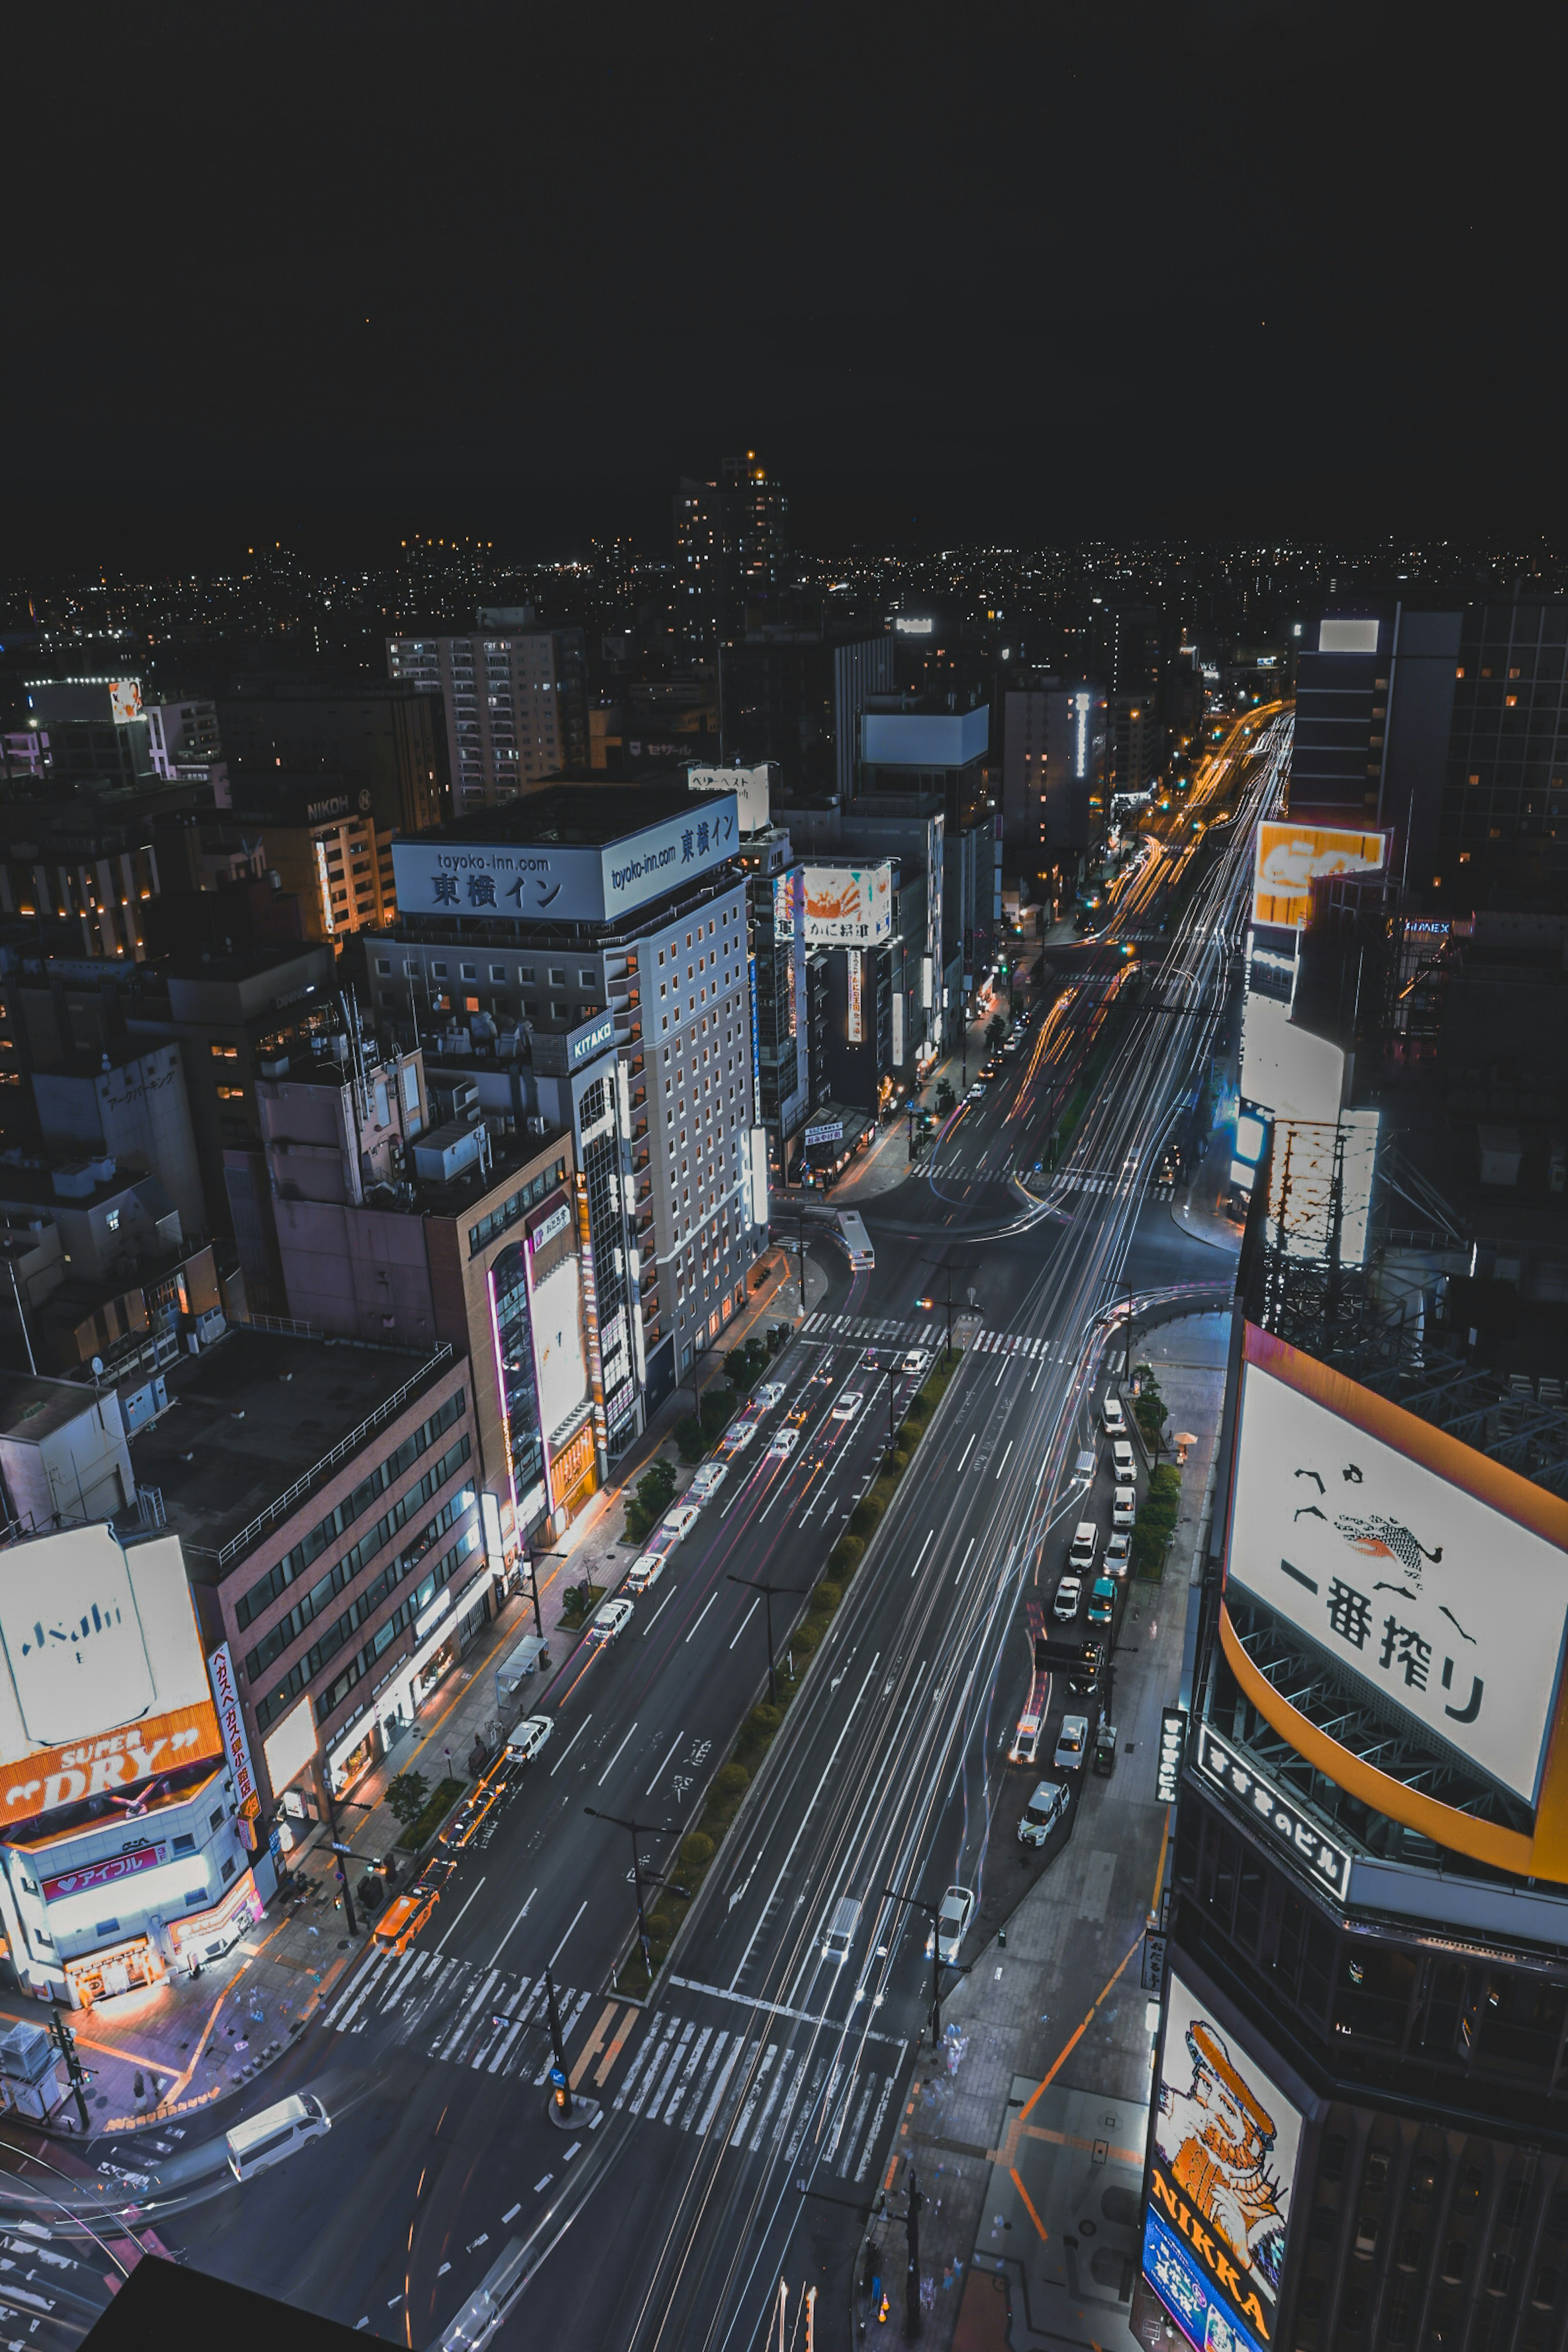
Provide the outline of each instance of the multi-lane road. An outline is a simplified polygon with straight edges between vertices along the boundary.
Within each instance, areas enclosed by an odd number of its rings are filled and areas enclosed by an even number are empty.
[[[1205,1064],[1230,982],[1256,817],[1279,784],[1289,721],[1258,730],[1226,840],[1194,886],[1058,1171],[1036,1177],[1053,1107],[1104,1013],[1104,984],[1084,977],[1047,1013],[1004,1077],[943,1130],[925,1168],[862,1208],[877,1253],[869,1276],[819,1252],[830,1292],[779,1361],[784,1395],[615,1644],[573,1657],[548,1696],[553,1734],[481,1851],[468,1851],[432,1921],[403,1956],[365,1955],[250,2104],[309,2085],[333,2116],[330,2137],[239,2190],[208,2147],[146,2159],[140,2207],[193,2263],[413,2347],[440,2340],[489,2275],[509,2304],[498,2340],[629,2347],[756,2346],[780,2275],[820,2278],[819,2344],[848,2341],[848,2271],[863,2213],[879,2184],[931,1990],[926,1916],[887,1891],[933,1902],[951,1883],[984,1895],[1006,1775],[1000,1740],[1027,1677],[1021,1606],[1047,1593],[1085,1488],[1074,1476],[1126,1280],[1147,1291],[1215,1277],[1205,1252],[1183,1241],[1150,1182],[1175,1101]],[[775,1631],[793,1621],[878,1461],[888,1426],[886,1382],[865,1372],[866,1342],[938,1345],[944,1315],[918,1306],[950,1286],[963,1315],[963,1358],[650,1995],[624,1967],[634,1920],[630,1837],[594,1813],[657,1824],[641,1843],[645,1867],[667,1871],[766,1675],[763,1604],[739,1576],[798,1591],[775,1604]],[[542,1981],[548,1965],[558,1990],[573,2079],[601,2108],[594,2128],[563,2133],[547,2118]],[[797,1450],[775,1458],[767,1435],[799,1414]],[[1137,924],[1142,891],[1112,918]]]

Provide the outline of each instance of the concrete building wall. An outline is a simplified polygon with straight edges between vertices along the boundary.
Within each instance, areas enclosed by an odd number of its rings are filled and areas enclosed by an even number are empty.
[[[111,1068],[96,1074],[39,1071],[33,1082],[45,1147],[68,1150],[76,1146],[113,1158],[120,1165],[156,1176],[178,1210],[187,1239],[209,1227],[179,1045],[171,1043],[153,1046]]]

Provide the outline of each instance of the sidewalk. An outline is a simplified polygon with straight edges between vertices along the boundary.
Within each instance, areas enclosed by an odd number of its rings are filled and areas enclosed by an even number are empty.
[[[944,1999],[942,2048],[921,2047],[905,2090],[902,2118],[884,2179],[889,2215],[871,2223],[856,2278],[857,2318],[866,2314],[863,2283],[875,2271],[891,2297],[886,2340],[901,2326],[907,2201],[911,2171],[921,2189],[921,2343],[942,2352],[1035,2352],[1073,2345],[1135,2352],[1129,2317],[1139,2252],[1138,2231],[1153,2046],[1150,1997],[1140,1989],[1142,1935],[1166,1868],[1168,1812],[1154,1791],[1161,1710],[1177,1696],[1190,1592],[1189,1561],[1219,1423],[1225,1377],[1218,1318],[1207,1316],[1162,1327],[1137,1354],[1156,1366],[1167,1404],[1199,1438],[1184,1471],[1183,1516],[1162,1583],[1132,1586],[1121,1640],[1116,1706],[1120,1740],[1115,1775],[1085,1779],[1068,1845],[1042,1873]],[[992,1874],[1017,1871],[1016,1854],[993,1848],[986,1866]]]

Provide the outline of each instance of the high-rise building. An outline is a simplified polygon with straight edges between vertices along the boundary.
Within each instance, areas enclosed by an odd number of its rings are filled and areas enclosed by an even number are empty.
[[[337,775],[357,803],[360,793],[369,793],[369,811],[383,830],[418,831],[449,814],[449,751],[445,709],[437,686],[396,676],[388,681],[301,678],[286,673],[241,674],[217,700],[216,717],[231,776],[231,797],[237,804],[274,771]]]
[[[923,815],[922,800],[933,795],[943,814],[942,846],[942,877],[938,913],[941,940],[937,1009],[956,1008],[970,979],[989,961],[1000,919],[1000,840],[990,796],[989,704],[977,699],[962,708],[957,694],[942,698],[870,698],[861,720],[861,758],[856,783],[856,814]]]
[[[1004,708],[1003,808],[1005,854],[1011,869],[1030,881],[1039,900],[1071,891],[1081,877],[1089,855],[1104,837],[1108,813],[1109,698],[1100,686],[1036,674],[1028,684],[1007,692]]]
[[[1174,2342],[1331,2352],[1455,2346],[1479,2352],[1556,2352],[1568,2336],[1568,1836],[1563,1672],[1568,1624],[1561,1411],[1533,1398],[1478,1412],[1471,1353],[1442,1326],[1445,1283],[1407,1257],[1399,1316],[1388,1323],[1383,1255],[1366,1238],[1370,1172],[1336,1144],[1332,1119],[1277,1128],[1248,1223],[1235,1313],[1209,1549],[1190,1627],[1182,1705],[1164,1717],[1160,1794],[1176,1797],[1136,2334],[1152,2349]]]
[[[399,1042],[423,1042],[433,1091],[447,1075],[475,1085],[482,1115],[526,1131],[531,1119],[571,1134],[598,1340],[593,1376],[600,1440],[613,1459],[743,1302],[745,1276],[766,1222],[766,1141],[756,1121],[746,895],[735,794],[645,787],[563,785],[530,796],[504,814],[464,820],[395,847],[400,919],[393,934],[359,942],[369,1002]]]
[[[135,677],[29,681],[26,690],[29,719],[49,740],[49,767],[58,782],[107,784],[135,788],[151,782],[156,774],[148,721],[144,712],[141,681]]]
[[[388,638],[388,675],[443,697],[452,803],[457,815],[510,802],[566,770],[587,767],[589,755],[584,638],[581,630],[539,628],[531,607],[480,607],[475,632],[461,635],[437,632]]]
[[[745,632],[747,602],[761,599],[782,583],[789,547],[788,495],[753,450],[724,463],[718,481],[682,478],[673,499],[677,632],[689,649],[705,653]]]
[[[889,633],[838,632],[816,619],[808,625],[765,625],[722,645],[720,654],[722,731],[731,756],[742,761],[768,761],[776,764],[784,790],[794,800],[833,792],[847,799],[853,791],[861,716],[870,697],[894,692],[894,640]]]

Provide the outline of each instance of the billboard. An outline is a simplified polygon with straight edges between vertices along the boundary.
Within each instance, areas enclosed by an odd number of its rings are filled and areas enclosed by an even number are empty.
[[[435,912],[534,920],[598,922],[636,909],[688,882],[719,870],[735,855],[740,836],[735,794],[728,791],[706,795],[697,807],[653,821],[624,837],[606,843],[482,843],[428,836],[393,843],[396,901],[403,915]]]
[[[1343,1091],[1344,1053],[1338,1045],[1290,1022],[1288,1004],[1250,989],[1244,999],[1239,1094],[1275,1114],[1311,1120],[1338,1120]]]
[[[1256,924],[1292,928],[1305,924],[1310,916],[1310,881],[1320,876],[1379,871],[1386,862],[1390,836],[1384,832],[1341,830],[1267,820],[1258,827],[1253,918]]]
[[[541,1282],[531,1282],[531,1312],[538,1384],[540,1429],[546,1439],[574,1418],[588,1397],[588,1373],[583,1334],[581,1268],[575,1251],[563,1255]]]
[[[247,1728],[237,1695],[229,1643],[225,1641],[209,1657],[209,1673],[226,1754],[232,1775],[239,1811],[244,1820],[255,1820],[259,1811],[259,1800],[251,1762]]]
[[[891,936],[891,864],[886,862],[873,866],[807,866],[802,869],[801,888],[804,895],[804,934],[807,945],[873,945]]]
[[[1284,1119],[1275,1125],[1268,1192],[1269,1241],[1288,1256],[1317,1260],[1328,1256],[1333,1223],[1333,1188],[1338,1164],[1341,1262],[1360,1266],[1366,1259],[1381,1114],[1371,1108],[1346,1111],[1338,1123]]]
[[[111,719],[116,725],[128,725],[142,718],[143,709],[142,688],[138,679],[110,681],[109,689]]]
[[[1536,1804],[1557,1697],[1568,1619],[1568,1580],[1562,1571],[1568,1505],[1249,1324],[1241,1383],[1226,1573],[1227,1589],[1237,1588],[1296,1627],[1372,1694],[1381,1713],[1397,1710],[1527,1803]]]
[[[769,829],[773,764],[764,762],[756,765],[722,767],[689,765],[687,772],[689,788],[695,793],[730,792],[735,795],[741,833],[746,835]]]
[[[1301,2112],[1173,1969],[1167,1974],[1168,1995],[1151,2143],[1142,2262],[1145,2277],[1194,2344],[1210,2352],[1268,2352],[1273,2344],[1301,2130]]]
[[[169,1535],[126,1551],[101,1521],[15,1543],[0,1558],[0,1828],[92,1794],[128,1789],[152,1773],[221,1753],[222,1747],[179,1539]]]
[[[268,1778],[275,1798],[317,1757],[317,1742],[312,1703],[308,1694],[300,1700],[273,1732],[263,1739],[263,1748]]]
[[[850,948],[847,952],[848,968],[847,983],[847,1034],[849,1043],[862,1043],[864,1038],[863,986],[863,951],[858,948]]]

